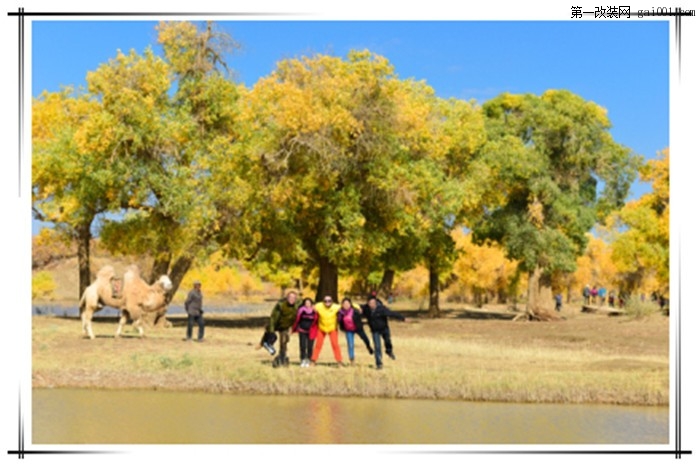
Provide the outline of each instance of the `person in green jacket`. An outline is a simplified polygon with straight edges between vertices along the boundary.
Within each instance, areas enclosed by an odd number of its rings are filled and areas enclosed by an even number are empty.
[[[287,354],[287,346],[290,339],[290,329],[294,323],[297,315],[297,309],[302,304],[297,301],[297,295],[295,291],[289,291],[284,299],[278,302],[273,309],[267,329],[268,332],[277,332],[279,335],[279,353],[273,360],[272,367],[277,367],[282,365],[286,366],[290,363]]]

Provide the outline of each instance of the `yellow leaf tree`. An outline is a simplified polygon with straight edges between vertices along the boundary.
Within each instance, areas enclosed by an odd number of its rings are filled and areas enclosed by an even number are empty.
[[[653,292],[667,297],[669,292],[669,212],[670,208],[669,173],[669,152],[668,148],[660,152],[658,159],[649,160],[640,170],[640,180],[651,183],[652,191],[643,195],[637,200],[630,201],[617,213],[609,219],[608,224],[617,230],[613,243],[612,257],[619,270],[624,276],[624,288],[627,293],[655,286]]]

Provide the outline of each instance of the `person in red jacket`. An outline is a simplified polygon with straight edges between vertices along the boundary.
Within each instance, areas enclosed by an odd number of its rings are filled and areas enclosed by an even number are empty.
[[[292,332],[299,332],[299,338],[301,367],[309,367],[315,341],[318,330],[318,313],[314,310],[313,301],[309,298],[305,298],[298,310],[296,319],[292,327]]]

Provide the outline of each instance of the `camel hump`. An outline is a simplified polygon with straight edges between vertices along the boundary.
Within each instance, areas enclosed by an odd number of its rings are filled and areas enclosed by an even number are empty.
[[[138,267],[134,266],[129,266],[125,272],[123,277],[125,281],[130,282],[135,280],[140,279],[140,276]]]
[[[97,272],[97,278],[103,280],[108,280],[114,277],[115,273],[114,271],[114,267],[113,267],[109,265],[105,266],[101,266],[103,267],[98,271]]]
[[[125,289],[134,290],[139,290],[148,287],[146,283],[140,275],[139,268],[135,265],[130,265],[127,269],[123,277],[123,284]]]

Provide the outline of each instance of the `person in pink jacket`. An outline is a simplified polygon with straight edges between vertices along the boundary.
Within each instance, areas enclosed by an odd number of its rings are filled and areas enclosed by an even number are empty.
[[[349,363],[354,365],[355,355],[355,340],[354,338],[356,334],[362,339],[370,355],[374,354],[369,339],[363,328],[362,317],[362,312],[360,307],[353,304],[350,298],[344,298],[341,303],[341,306],[338,312],[338,321],[340,330],[345,332],[348,349]]]
[[[318,314],[314,309],[312,300],[309,298],[305,298],[298,310],[296,319],[292,327],[292,332],[298,332],[299,336],[301,368],[310,366],[310,360],[313,352],[314,344],[318,330]]]

